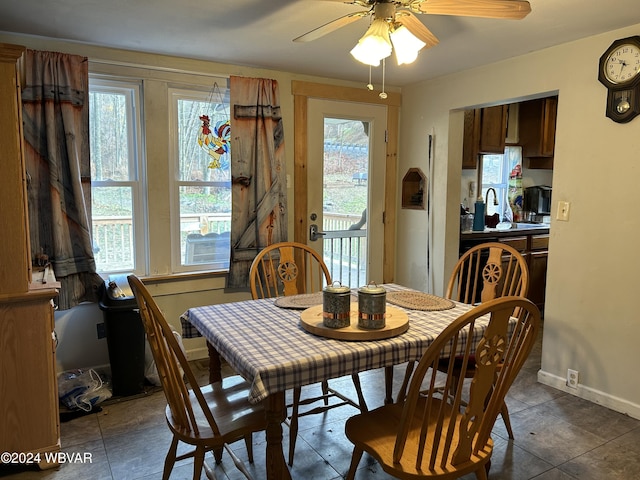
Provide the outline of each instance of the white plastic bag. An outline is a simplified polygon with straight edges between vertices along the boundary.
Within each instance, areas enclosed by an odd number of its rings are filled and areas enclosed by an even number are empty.
[[[153,385],[157,386],[161,386],[161,384],[159,376],[150,346],[148,342],[149,341],[145,341],[145,378]],[[172,329],[174,335],[183,352],[186,354],[182,340],[182,336],[176,330]],[[180,367],[180,372],[183,373],[182,369]]]
[[[88,412],[92,410],[93,406],[111,397],[112,393],[107,384],[105,384],[99,374],[93,369],[86,370],[78,369],[62,372],[58,377],[58,392],[60,401],[69,409],[80,409]]]

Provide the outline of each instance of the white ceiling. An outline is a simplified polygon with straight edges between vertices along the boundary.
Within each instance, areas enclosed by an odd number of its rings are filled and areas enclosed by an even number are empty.
[[[319,0],[0,0],[0,31],[27,34],[77,42],[185,57],[363,82],[368,81],[368,68],[352,59],[349,51],[367,29],[368,19],[361,19],[313,42],[295,44],[292,39],[336,18],[363,9],[359,6]],[[420,20],[439,38],[440,44],[430,49],[423,50],[414,64],[397,67],[390,58],[386,71],[386,85],[400,86],[512,57],[600,33],[640,23],[639,0],[529,0],[533,11],[522,20],[500,20],[434,15],[419,15]],[[380,83],[381,73],[374,69],[374,82]]]

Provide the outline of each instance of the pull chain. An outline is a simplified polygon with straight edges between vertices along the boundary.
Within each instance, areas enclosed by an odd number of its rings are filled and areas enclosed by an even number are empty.
[[[387,98],[387,94],[385,91],[385,77],[386,59],[382,59],[382,90],[378,97],[381,99],[385,99]]]

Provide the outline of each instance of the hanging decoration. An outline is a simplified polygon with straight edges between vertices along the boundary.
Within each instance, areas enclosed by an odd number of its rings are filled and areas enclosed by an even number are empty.
[[[218,121],[212,131],[210,125],[210,119],[208,115],[203,115],[199,117],[202,123],[198,136],[198,143],[212,158],[208,168],[221,168],[220,157],[225,154],[229,153],[230,149],[230,120]]]
[[[220,158],[224,155],[230,152],[231,142],[231,131],[229,115],[225,105],[224,114],[224,119],[217,121],[213,127],[211,125],[211,117],[206,114],[198,116],[201,123],[198,131],[197,140],[200,147],[204,149],[211,158],[208,168],[215,169],[221,169],[221,163]],[[214,95],[217,95],[218,100],[217,105],[224,105],[222,96],[219,90],[217,83],[214,83],[209,99],[209,103],[215,112],[216,105],[212,102]]]

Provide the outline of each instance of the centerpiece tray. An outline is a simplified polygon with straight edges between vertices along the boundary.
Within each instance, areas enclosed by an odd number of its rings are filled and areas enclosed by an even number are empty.
[[[409,326],[408,316],[406,312],[398,308],[388,305],[386,307],[386,326],[380,329],[363,329],[358,326],[358,303],[354,302],[350,304],[350,326],[342,328],[329,328],[324,326],[323,321],[323,304],[310,307],[300,313],[300,323],[303,329],[311,333],[316,335],[339,340],[360,341],[379,340],[393,337],[401,334],[408,330]]]

